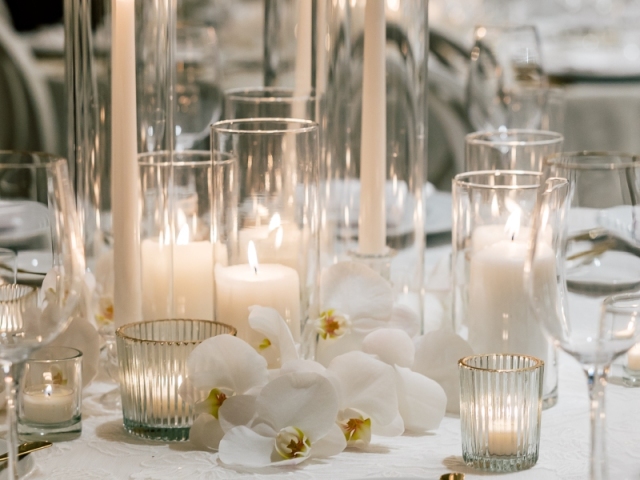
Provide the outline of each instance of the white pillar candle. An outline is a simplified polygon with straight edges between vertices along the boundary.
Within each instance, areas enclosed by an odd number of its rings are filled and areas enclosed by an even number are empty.
[[[181,244],[165,245],[153,240],[144,240],[142,244],[142,256],[143,316],[145,320],[172,318],[184,318],[210,320],[214,320],[213,256],[215,247],[215,255],[218,262],[226,258],[226,246],[219,244],[214,245],[205,241],[198,241]],[[169,297],[171,286],[173,290],[173,298]],[[173,282],[170,278],[173,269]]]
[[[277,264],[262,264],[258,265],[255,259],[255,247],[250,247],[250,263],[224,267],[217,267],[215,271],[216,291],[216,320],[234,326],[238,331],[238,337],[248,342],[255,347],[264,340],[262,336],[250,328],[248,323],[249,307],[257,305],[276,309],[287,323],[296,341],[300,338],[300,288],[299,275],[293,268]]]
[[[365,12],[363,83],[361,147],[360,154],[360,183],[361,181],[358,247],[361,254],[370,255],[384,254],[386,247],[386,212],[384,191],[386,175],[386,114],[385,47],[386,43],[385,0],[366,0]]]
[[[298,19],[296,31],[296,56],[294,97],[306,96],[311,93],[312,84],[311,80],[312,64],[312,0],[298,0]],[[306,119],[306,113],[304,110],[306,106],[304,102],[295,102],[292,106],[292,117],[297,118]]]
[[[488,424],[488,452],[490,455],[505,456],[509,456],[516,455],[518,450],[517,433],[516,423],[503,421],[493,421]]]
[[[113,0],[112,31],[112,62],[111,93],[112,97],[111,128],[112,173],[111,177],[112,191],[112,209],[114,252],[114,320],[116,327],[141,320],[140,256],[139,252],[138,185],[135,62],[135,0]]]
[[[628,351],[627,356],[627,368],[634,371],[640,371],[640,344],[637,344]]]
[[[22,406],[21,417],[24,421],[36,424],[59,424],[67,422],[73,419],[77,409],[75,392],[70,388],[58,385],[43,385],[45,384],[26,388],[22,394]]]
[[[524,284],[524,265],[528,252],[528,243],[517,239],[503,230],[502,239],[493,243],[486,242],[483,248],[476,248],[475,238],[486,240],[496,231],[480,231],[489,227],[479,227],[473,237],[474,243],[471,249],[468,293],[469,297],[467,317],[469,330],[468,337],[475,352],[482,353],[520,353],[534,356],[548,362],[550,347],[543,334],[538,321],[530,313],[530,300]],[[556,291],[555,254],[549,245],[541,243],[533,265],[536,290],[545,287],[550,292]],[[548,301],[549,315],[554,315],[553,302]]]

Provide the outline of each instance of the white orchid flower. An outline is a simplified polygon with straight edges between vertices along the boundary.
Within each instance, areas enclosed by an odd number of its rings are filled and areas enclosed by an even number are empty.
[[[369,445],[372,433],[388,436],[402,435],[404,428],[399,413],[394,369],[388,365],[361,351],[354,351],[335,357],[331,362],[327,370],[338,391],[340,411],[338,415],[337,422],[343,432],[349,446],[363,447]]]
[[[385,328],[376,330],[365,337],[363,344],[363,351],[375,356],[384,362],[394,367],[399,409],[405,429],[421,433],[437,428],[445,414],[447,399],[445,392],[439,384],[423,375],[409,370],[414,362],[415,347],[412,340],[406,332],[402,330]]]
[[[264,336],[264,340],[258,345],[258,352],[267,360],[269,368],[278,368],[283,364],[292,360],[298,359],[298,353],[293,336],[288,326],[276,309],[259,306],[252,306],[250,310],[248,321],[251,328]]]
[[[180,394],[185,401],[194,406],[195,412],[200,414],[196,419],[190,433],[191,442],[202,448],[216,449],[224,432],[219,422],[219,409],[232,397],[239,395],[255,395],[268,381],[267,362],[249,344],[233,336],[225,334],[207,339],[195,348],[186,361],[187,376],[180,388]]]
[[[315,326],[319,337],[316,350],[316,359],[325,366],[338,355],[355,350],[360,350],[364,336],[377,328],[387,326],[392,316],[393,308],[393,296],[390,284],[377,273],[365,265],[354,262],[339,262],[323,271],[320,283],[319,311]]]
[[[255,399],[255,415],[249,424],[236,426],[227,431],[220,443],[219,454],[220,461],[225,465],[253,468],[298,464],[312,457],[328,457],[339,453],[347,446],[344,437],[334,423],[338,410],[338,399],[337,394],[331,382],[320,374],[309,372],[295,372],[280,376],[267,384]],[[227,413],[231,410],[225,406],[220,415],[226,421]]]
[[[458,364],[459,359],[473,354],[473,350],[467,342],[455,333],[444,330],[436,330],[425,335],[416,341],[416,349],[413,370],[437,382],[445,391],[447,398],[447,412],[454,413],[459,413],[460,391]]]

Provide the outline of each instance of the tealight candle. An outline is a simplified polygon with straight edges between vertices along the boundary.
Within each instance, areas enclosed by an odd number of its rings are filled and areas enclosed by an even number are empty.
[[[514,423],[503,421],[494,421],[489,423],[488,434],[488,453],[491,455],[497,455],[504,456],[517,454],[518,447],[517,432],[516,426]]]
[[[73,389],[58,385],[45,384],[30,387],[24,390],[22,398],[22,420],[30,423],[48,425],[65,423],[72,420],[76,411],[75,395]]]
[[[275,308],[288,324],[294,338],[298,341],[300,333],[300,283],[297,271],[287,266],[279,264],[258,264],[255,246],[253,242],[249,241],[248,251],[249,263],[225,267],[217,267],[215,272],[216,288],[216,319],[234,326],[238,331],[238,337],[254,345],[261,342],[262,338],[250,328],[248,323],[249,307],[256,305]]]

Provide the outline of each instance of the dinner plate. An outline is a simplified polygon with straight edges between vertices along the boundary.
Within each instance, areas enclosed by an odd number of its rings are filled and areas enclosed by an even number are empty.
[[[425,232],[428,234],[437,234],[450,232],[452,228],[452,200],[451,193],[447,192],[435,191],[426,199],[426,211]]]
[[[41,284],[45,276],[53,266],[53,258],[51,253],[38,250],[26,250],[18,252],[16,259],[17,274],[16,277],[18,283],[27,284]]]
[[[19,245],[26,245],[41,237],[47,235],[49,228],[49,213],[47,207],[40,203],[31,201],[0,201],[0,247],[11,247]]]
[[[572,291],[602,296],[633,290],[640,288],[640,258],[628,252],[608,251],[595,258],[567,271],[567,287]]]
[[[27,455],[27,456],[18,461],[18,476],[21,478],[31,472],[34,468],[35,463],[32,455]],[[7,452],[7,444],[5,439],[0,439],[0,454]],[[8,476],[8,472],[6,468],[0,472],[0,480],[7,480]]]
[[[640,208],[627,205],[621,205],[599,211],[596,217],[597,224],[612,232],[619,237],[636,245],[640,245],[633,230],[634,226],[640,219]],[[634,219],[634,213],[637,218]]]

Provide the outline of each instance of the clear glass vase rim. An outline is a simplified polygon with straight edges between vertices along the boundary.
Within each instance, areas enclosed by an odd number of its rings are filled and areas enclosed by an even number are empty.
[[[614,313],[628,313],[630,308],[634,308],[640,313],[640,292],[625,292],[627,293],[622,293],[608,296],[603,300],[602,307],[605,312]],[[615,306],[614,303],[620,301],[627,301],[629,300],[634,300],[637,302],[634,304],[626,307],[620,306]]]
[[[216,326],[220,326],[227,330],[225,333],[235,336],[237,334],[237,330],[232,326],[227,324],[211,320],[189,319],[170,319],[148,320],[139,322],[135,322],[123,325],[116,329],[116,336],[129,341],[137,343],[153,344],[158,345],[195,345],[200,343],[204,340],[158,340],[139,338],[126,333],[125,331],[132,328],[146,324],[172,322],[181,322],[204,323]]]
[[[47,359],[33,358],[30,357],[26,359],[26,363],[53,363],[81,358],[83,355],[82,351],[72,347],[54,346],[46,346],[42,348],[35,351],[34,353],[41,353],[51,349],[68,350],[68,356],[59,356],[61,357]]]
[[[291,103],[296,101],[311,100],[315,100],[315,95],[311,94],[296,94],[293,88],[279,87],[241,87],[228,89],[224,91],[224,97],[228,99],[236,99],[244,101],[248,103]],[[272,94],[272,96],[267,96],[263,97],[250,95],[259,92]]]
[[[515,129],[510,129],[501,131],[497,130],[489,131],[480,131],[467,134],[465,138],[467,144],[475,145],[492,146],[541,146],[558,144],[564,141],[564,136],[560,133],[547,130]],[[502,140],[501,139],[489,140],[484,138],[492,135],[499,136],[504,135],[517,137],[521,135],[523,136],[527,135],[539,137],[539,139],[533,140],[508,139]]]
[[[479,355],[473,355],[464,357],[458,361],[458,365],[463,368],[473,370],[497,373],[513,373],[537,370],[544,366],[544,361],[536,357],[518,354],[483,354]],[[485,358],[489,358],[492,357],[513,357],[524,358],[534,363],[526,367],[507,369],[496,369],[476,366],[469,363],[473,360]]]
[[[629,168],[640,168],[640,157],[631,153],[610,151],[574,151],[570,152],[562,152],[549,155],[544,161],[545,166],[558,166],[564,168],[576,170],[613,170]],[[580,158],[614,158],[626,159],[626,161],[617,163],[609,161],[605,161],[593,164],[587,164],[579,161]],[[575,159],[578,161],[570,162],[565,162],[570,159]]]
[[[161,150],[161,151],[138,153],[138,165],[143,166],[173,166],[177,167],[190,166],[201,166],[205,164],[210,164],[213,162],[211,151],[207,150],[195,150],[175,151],[171,152],[173,157],[182,157],[186,156],[193,157],[202,157],[202,160],[178,161],[167,160],[157,161],[150,161],[149,158],[154,157],[161,157],[165,156],[169,159],[170,152],[167,150]]]
[[[474,176],[497,177],[503,175],[511,175],[515,177],[536,177],[542,181],[542,173],[533,171],[521,170],[481,170],[479,171],[471,171],[458,174],[454,177],[454,182],[457,186],[480,189],[495,190],[526,190],[530,189],[535,190],[539,188],[540,182],[533,184],[521,185],[523,184],[511,185],[494,185],[482,184],[468,181],[465,179]]]
[[[255,134],[259,135],[268,134],[294,134],[314,132],[318,132],[318,123],[308,120],[289,118],[279,118],[258,117],[254,118],[238,119],[225,120],[219,121],[211,125],[212,131],[217,133],[238,134]],[[299,125],[298,127],[290,128],[280,128],[262,129],[258,130],[254,129],[243,129],[232,126],[253,123]]]
[[[37,151],[15,150],[17,151],[7,150],[0,150],[0,169],[20,168],[22,169],[27,168],[47,168],[53,165],[57,165],[63,162],[66,166],[67,160],[63,157],[58,155]],[[40,161],[36,163],[2,163],[1,159],[5,156],[15,156],[18,155],[24,157],[37,157]]]

